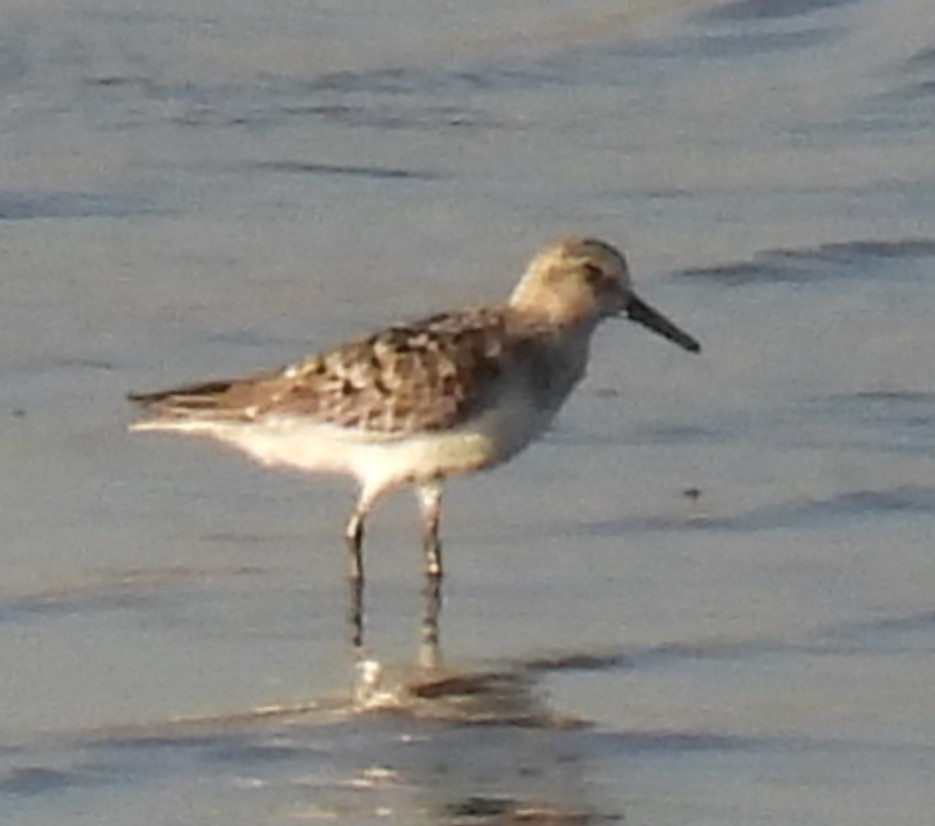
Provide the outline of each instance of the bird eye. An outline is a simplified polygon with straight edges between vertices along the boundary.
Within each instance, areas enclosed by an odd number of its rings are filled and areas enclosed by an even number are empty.
[[[592,286],[595,286],[604,280],[604,274],[601,268],[596,265],[588,263],[584,265],[584,272],[587,283]]]

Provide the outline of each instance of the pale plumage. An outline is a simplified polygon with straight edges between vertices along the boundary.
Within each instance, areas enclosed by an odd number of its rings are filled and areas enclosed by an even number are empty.
[[[625,314],[691,351],[700,350],[697,342],[632,294],[625,260],[616,249],[598,240],[574,237],[561,240],[536,255],[507,303],[441,313],[412,323],[396,325],[277,370],[159,392],[130,395],[154,416],[130,427],[135,430],[162,430],[206,435],[238,447],[265,464],[353,475],[360,485],[360,498],[345,530],[351,553],[351,577],[362,578],[361,551],[364,518],[377,497],[401,483],[416,484],[421,505],[428,574],[442,575],[438,529],[441,483],[448,476],[492,466],[512,457],[545,429],[586,369],[590,339],[598,323],[606,317]]]

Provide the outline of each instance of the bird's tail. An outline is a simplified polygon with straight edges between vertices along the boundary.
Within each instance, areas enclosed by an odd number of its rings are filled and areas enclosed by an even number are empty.
[[[245,421],[253,419],[257,412],[255,401],[258,380],[265,378],[266,373],[245,379],[217,380],[199,383],[162,391],[128,394],[128,400],[140,406],[149,414],[148,418],[130,425],[130,430],[195,430],[198,422]]]

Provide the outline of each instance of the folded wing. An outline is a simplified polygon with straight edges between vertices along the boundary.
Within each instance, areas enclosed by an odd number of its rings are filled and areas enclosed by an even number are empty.
[[[456,426],[485,405],[499,391],[501,375],[509,365],[510,337],[504,334],[505,314],[492,307],[437,315],[409,324],[396,325],[369,337],[352,341],[284,368],[228,380],[209,381],[160,392],[133,394],[129,398],[150,411],[157,420],[254,421],[262,418],[295,416],[344,428],[361,429],[388,436],[441,430]]]

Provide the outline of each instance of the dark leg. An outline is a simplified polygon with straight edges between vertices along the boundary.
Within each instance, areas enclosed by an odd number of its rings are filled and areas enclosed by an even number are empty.
[[[348,617],[351,630],[351,639],[355,657],[359,660],[363,654],[364,636],[363,609],[363,598],[364,582],[362,578],[349,578],[350,597]]]
[[[419,653],[419,664],[425,668],[437,668],[441,663],[441,656],[439,636],[439,620],[442,603],[441,588],[441,576],[427,574],[423,591],[424,600],[421,630],[421,641]]]
[[[423,545],[426,559],[426,575],[440,580],[443,575],[443,571],[439,530],[441,503],[442,483],[441,478],[418,485],[418,492],[422,524]]]

